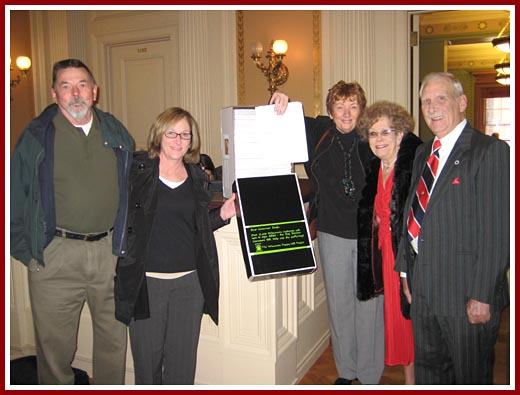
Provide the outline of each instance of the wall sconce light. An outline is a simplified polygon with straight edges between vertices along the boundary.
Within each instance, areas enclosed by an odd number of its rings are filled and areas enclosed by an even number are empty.
[[[287,81],[289,72],[287,67],[282,62],[288,48],[287,42],[284,40],[273,40],[267,53],[266,58],[269,64],[265,65],[260,61],[263,49],[263,46],[261,42],[254,43],[251,48],[252,52],[251,58],[252,58],[255,64],[262,72],[268,81],[269,87],[268,89],[271,95],[277,90],[277,86],[284,84]]]
[[[19,56],[16,60],[16,64],[17,68],[21,71],[21,75],[17,75],[16,79],[11,79],[10,82],[10,88],[15,88],[21,81],[27,77],[28,70],[30,69],[32,63],[30,58],[26,56]],[[11,57],[10,60],[10,70],[13,71],[14,69],[12,66],[11,61]]]

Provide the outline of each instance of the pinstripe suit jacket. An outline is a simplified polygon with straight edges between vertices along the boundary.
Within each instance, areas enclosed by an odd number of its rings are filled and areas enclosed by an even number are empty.
[[[510,173],[509,146],[504,142],[476,131],[468,123],[455,145],[438,179],[429,201],[419,236],[419,252],[416,256],[408,240],[406,225],[400,243],[395,269],[406,272],[411,281],[412,299],[427,303],[434,314],[445,316],[465,316],[467,299],[475,299],[500,309],[508,303],[508,289],[506,275],[510,257],[509,223],[510,209]],[[404,224],[406,224],[412,200],[427,159],[431,152],[432,142],[428,142],[418,148],[414,163],[411,186],[404,212]]]

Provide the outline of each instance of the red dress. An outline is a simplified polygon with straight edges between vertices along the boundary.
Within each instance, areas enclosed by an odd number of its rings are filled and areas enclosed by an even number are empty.
[[[377,194],[375,198],[374,207],[375,213],[379,219],[379,246],[382,256],[384,291],[384,321],[385,343],[385,363],[387,366],[402,365],[407,365],[414,361],[413,337],[411,320],[405,319],[401,313],[400,300],[400,284],[399,273],[394,270],[395,259],[392,246],[390,222],[390,204],[392,192],[394,170],[383,184],[382,166],[379,172]]]

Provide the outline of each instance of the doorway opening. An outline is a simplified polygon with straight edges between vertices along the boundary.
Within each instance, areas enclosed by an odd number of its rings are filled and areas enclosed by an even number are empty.
[[[424,142],[430,140],[434,137],[427,127],[421,114],[418,94],[422,78],[430,72],[445,71],[452,73],[461,81],[468,100],[466,116],[470,124],[479,130],[486,133],[486,123],[490,134],[493,128],[500,129],[500,138],[510,139],[511,132],[506,130],[511,123],[509,119],[511,115],[510,100],[495,101],[486,99],[509,98],[509,87],[498,84],[495,80],[496,72],[493,65],[501,62],[504,53],[494,48],[491,42],[500,32],[509,27],[510,12],[506,10],[462,10],[458,11],[410,11],[411,50],[412,102],[411,108],[412,114],[418,122],[418,134]]]

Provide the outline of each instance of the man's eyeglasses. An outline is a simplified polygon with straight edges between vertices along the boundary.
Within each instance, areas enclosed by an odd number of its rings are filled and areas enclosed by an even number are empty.
[[[190,140],[192,135],[190,132],[187,132],[177,133],[173,131],[168,131],[164,134],[167,138],[172,139],[174,139],[178,137],[179,135],[182,140]]]
[[[368,132],[368,136],[370,139],[374,139],[378,137],[379,136],[383,137],[387,137],[391,135],[391,134],[395,132],[396,131],[392,129],[389,129],[378,132],[372,131]]]

